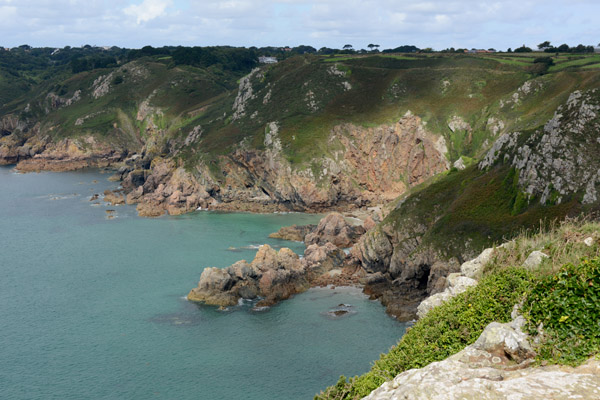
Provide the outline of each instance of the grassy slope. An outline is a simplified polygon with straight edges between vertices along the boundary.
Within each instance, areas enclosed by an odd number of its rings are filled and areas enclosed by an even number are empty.
[[[284,154],[296,165],[306,164],[312,157],[330,154],[331,149],[327,139],[332,127],[343,122],[372,126],[396,121],[408,111],[423,118],[429,130],[446,137],[451,162],[461,156],[478,157],[494,139],[487,121],[492,116],[505,122],[505,130],[534,128],[550,117],[555,106],[586,79],[576,66],[538,78],[544,85],[541,90],[524,98],[515,106],[499,108],[500,101],[508,99],[530,76],[521,64],[529,64],[536,55],[496,54],[479,56],[459,55],[396,55],[337,57],[297,56],[275,65],[263,66],[264,75],[252,81],[254,98],[248,101],[245,116],[236,121],[231,120],[239,76],[215,66],[208,69],[185,67],[168,68],[170,60],[163,57],[147,57],[117,68],[90,71],[72,75],[64,66],[53,71],[46,79],[38,79],[32,89],[22,88],[20,97],[1,107],[0,113],[21,112],[28,103],[32,105],[29,117],[42,120],[47,131],[56,138],[93,134],[107,141],[123,145],[130,143],[135,149],[152,133],[136,119],[138,106],[156,91],[149,104],[163,111],[163,117],[155,116],[154,121],[164,136],[153,140],[162,143],[182,143],[195,126],[202,125],[202,140],[190,146],[182,146],[178,156],[191,168],[200,158],[211,159],[229,152],[242,141],[252,147],[261,148],[267,123],[275,121],[279,123]],[[122,84],[112,86],[110,93],[98,99],[89,96],[94,79],[112,72],[123,77]],[[68,99],[77,90],[82,90],[82,100],[46,114],[46,96],[50,91]],[[472,130],[451,132],[448,123],[456,115],[470,124]],[[17,89],[7,86],[9,81],[0,73],[0,94]],[[137,80],[131,71],[139,67],[149,71],[146,78]],[[331,67],[344,72],[342,76],[329,73]],[[584,58],[583,68],[592,65],[593,59]],[[84,124],[76,127],[77,118],[86,117]],[[310,91],[315,108],[308,107]],[[353,89],[345,90],[342,82],[348,82]],[[270,91],[270,101],[265,104],[263,100]],[[560,55],[557,61],[572,62]]]
[[[597,290],[593,286],[600,284],[600,223],[575,220],[553,225],[536,233],[524,231],[515,238],[512,245],[497,249],[492,259],[484,268],[483,276],[478,285],[461,294],[441,306],[435,308],[415,324],[387,354],[382,354],[367,374],[347,380],[343,375],[338,382],[314,398],[319,399],[358,399],[365,396],[384,382],[409,369],[422,367],[432,362],[442,360],[459,351],[476,340],[487,324],[493,321],[508,322],[513,305],[524,299],[524,312],[530,323],[530,334],[538,335],[536,327],[542,320],[545,324],[546,334],[538,348],[538,361],[547,361],[575,365],[600,352],[600,329],[596,323],[599,310],[597,303]],[[520,267],[532,250],[541,250],[550,256],[533,272]],[[592,236],[593,242],[592,246],[585,245],[582,240]],[[579,267],[570,267],[571,262]]]

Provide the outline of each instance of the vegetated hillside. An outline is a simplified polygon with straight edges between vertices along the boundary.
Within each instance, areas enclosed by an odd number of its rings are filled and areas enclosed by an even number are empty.
[[[475,342],[486,326],[492,322],[508,322],[516,304],[520,304],[520,311],[526,319],[526,330],[536,341],[531,340],[536,354],[536,364],[563,364],[577,366],[600,352],[598,317],[599,309],[597,302],[598,292],[597,286],[600,279],[600,226],[596,221],[570,220],[538,227],[534,230],[523,230],[509,243],[494,249],[488,262],[484,265],[479,283],[445,303],[431,310],[410,329],[389,352],[375,361],[370,371],[362,375],[348,379],[342,376],[338,382],[317,395],[315,399],[359,399],[406,370],[424,367],[430,363],[443,360]],[[467,392],[482,397],[484,388],[477,379],[462,381],[462,396],[457,395],[452,385],[444,386],[445,393],[450,398],[463,397]],[[527,266],[526,260],[533,251],[541,251],[547,256],[535,267]],[[527,364],[516,366],[520,361],[508,357],[508,369],[521,368],[520,378],[527,378]],[[422,381],[424,392],[433,379],[431,375]],[[482,367],[475,356],[470,370]],[[502,394],[494,393],[487,398],[504,398]],[[562,388],[568,393],[577,389],[569,386]],[[516,382],[512,394],[520,390]],[[533,385],[540,391],[542,385]],[[414,391],[415,387],[401,389]],[[482,378],[492,380],[482,373]],[[430,373],[435,377],[436,370]],[[507,389],[510,394],[510,383]]]
[[[520,229],[530,228],[569,216],[597,211],[599,203],[597,193],[600,183],[598,155],[600,151],[600,89],[573,92],[546,123],[538,128],[507,133],[501,136],[488,151],[481,161],[461,170],[453,169],[435,179],[428,185],[415,188],[401,199],[396,206],[379,226],[366,234],[355,251],[366,271],[379,275],[368,287],[368,291],[382,300],[390,312],[404,319],[411,318],[420,299],[443,288],[447,274],[456,271],[460,264],[494,242],[510,238]]]
[[[512,56],[420,55],[392,55],[349,57],[295,56],[273,65],[263,65],[254,69],[244,49],[240,62],[235,49],[144,49],[126,54],[115,52],[113,65],[99,55],[83,55],[67,64],[53,63],[53,75],[24,87],[21,94],[1,107],[3,122],[0,155],[3,162],[20,162],[22,170],[74,168],[85,165],[86,156],[94,166],[102,159],[130,161],[120,172],[128,191],[138,190],[128,201],[141,203],[142,213],[157,215],[166,209],[177,214],[201,207],[256,210],[314,210],[375,204],[388,200],[444,171],[461,156],[463,164],[481,156],[502,133],[533,129],[545,123],[573,91],[597,86],[597,70],[572,66],[555,73],[536,75],[525,66],[506,63]],[[65,160],[78,158],[77,165],[67,165]]]

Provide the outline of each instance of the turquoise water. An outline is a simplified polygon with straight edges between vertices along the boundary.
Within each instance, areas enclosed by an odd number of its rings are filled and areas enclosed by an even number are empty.
[[[184,295],[196,285],[204,266],[225,267],[240,259],[252,260],[256,250],[252,247],[264,243],[303,251],[303,244],[268,239],[267,235],[285,225],[316,222],[318,216],[298,214],[255,215],[199,212],[183,216],[149,219],[136,217],[134,206],[110,207],[88,201],[91,195],[118,186],[106,180],[108,175],[93,171],[66,173],[15,174],[9,167],[0,167],[0,399],[307,399],[340,377],[367,372],[372,361],[396,342],[406,327],[387,316],[379,303],[370,301],[355,289],[312,289],[264,312],[252,312],[249,304],[223,311],[187,302]],[[325,313],[341,303],[351,304],[353,313],[333,320]],[[115,209],[115,219],[108,219],[107,209]]]

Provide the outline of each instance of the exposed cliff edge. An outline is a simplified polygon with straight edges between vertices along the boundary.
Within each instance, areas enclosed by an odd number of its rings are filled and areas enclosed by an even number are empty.
[[[597,287],[600,283],[600,224],[595,220],[568,220],[542,229],[538,233],[524,232],[501,246],[485,249],[479,256],[462,264],[459,272],[448,276],[445,291],[430,297],[419,306],[419,319],[389,351],[373,363],[372,370],[360,376],[348,378],[342,376],[337,383],[315,397],[320,400],[333,399],[444,399],[481,398],[487,399],[522,398],[593,398],[600,390],[599,340],[597,318],[600,309],[592,299],[597,297]]]
[[[424,188],[414,190],[399,201],[396,207],[380,225],[366,233],[353,250],[370,278],[366,290],[381,299],[391,313],[403,319],[413,319],[419,302],[426,297],[444,290],[449,274],[459,272],[462,263],[493,243],[510,237],[520,229],[534,227],[557,218],[576,215],[583,211],[591,212],[598,208],[597,193],[600,187],[597,175],[600,168],[599,114],[600,94],[599,90],[572,93],[564,104],[558,107],[554,116],[541,128],[527,131],[503,134],[495,143],[480,163],[459,171],[453,171]]]

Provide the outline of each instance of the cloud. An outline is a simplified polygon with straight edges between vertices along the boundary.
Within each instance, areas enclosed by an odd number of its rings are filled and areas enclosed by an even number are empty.
[[[138,25],[143,22],[147,22],[154,19],[165,15],[166,8],[172,5],[172,0],[143,0],[143,2],[138,5],[131,5],[127,7],[123,10],[125,14],[131,16],[135,17]]]
[[[275,46],[307,44],[317,47],[339,47],[351,42],[356,48],[364,48],[369,43],[379,43],[382,49],[408,44],[439,49],[450,47],[477,47],[514,48],[524,43],[531,46],[546,40],[574,45],[579,43],[594,44],[600,42],[600,27],[593,18],[598,12],[597,0],[573,0],[568,4],[563,0],[427,0],[420,2],[412,0],[0,0],[0,37],[2,46],[30,45],[59,47],[89,44],[131,47],[174,45],[194,45]]]

